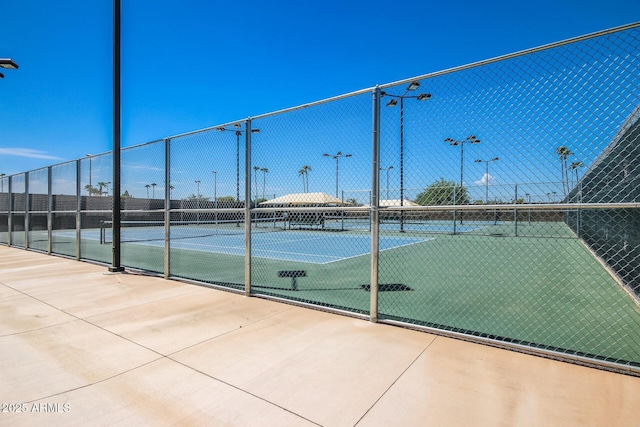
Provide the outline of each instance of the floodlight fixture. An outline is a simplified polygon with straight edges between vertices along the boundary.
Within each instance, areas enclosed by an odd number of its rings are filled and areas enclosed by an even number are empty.
[[[0,58],[0,68],[9,69],[16,69],[20,68],[18,66],[12,59],[8,58]]]
[[[422,101],[430,99],[432,95],[429,93],[422,93],[417,96],[417,100],[420,101]]]
[[[415,90],[420,87],[420,82],[416,81],[412,81],[407,88],[407,91],[411,91]]]

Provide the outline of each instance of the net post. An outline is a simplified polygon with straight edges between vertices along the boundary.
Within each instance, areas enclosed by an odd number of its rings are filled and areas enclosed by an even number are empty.
[[[251,296],[251,175],[250,177],[251,171],[251,119],[247,118],[245,122],[245,199],[244,203],[245,249],[245,296]]]
[[[378,321],[378,278],[379,256],[379,173],[380,123],[380,100],[381,94],[380,87],[377,85],[372,94],[372,182],[371,205],[371,259],[370,282],[370,321],[374,323]]]
[[[164,210],[164,266],[163,270],[164,278],[167,279],[170,277],[170,231],[171,203],[170,169],[170,139],[166,138],[164,141],[164,168],[165,174],[164,181],[165,179]]]

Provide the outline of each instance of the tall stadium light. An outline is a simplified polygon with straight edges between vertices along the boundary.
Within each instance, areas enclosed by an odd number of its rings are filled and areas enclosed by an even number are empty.
[[[486,163],[485,182],[486,189],[485,200],[485,204],[488,204],[489,184],[489,163],[500,160],[498,159],[500,158],[496,157],[488,160],[476,159],[475,162],[478,163]]]
[[[386,104],[387,107],[393,107],[398,105],[398,98],[400,101],[400,206],[403,206],[404,202],[404,98],[415,99],[419,101],[424,101],[431,98],[431,93],[423,93],[416,95],[407,95],[420,87],[420,82],[416,81],[412,81],[407,87],[405,91],[402,95],[396,95],[383,91],[381,92],[381,96],[387,96],[391,98]],[[404,233],[404,211],[401,211],[400,227],[400,231]]]
[[[112,226],[112,263],[108,270],[111,272],[120,272],[125,270],[121,265],[121,238],[120,234],[121,226],[121,114],[121,0],[113,0],[113,29],[112,62],[113,69],[112,76],[112,82],[113,100],[112,104],[113,146],[113,169]]]
[[[7,69],[16,69],[20,68],[18,66],[12,59],[8,58],[0,58],[0,68]],[[0,73],[0,78],[4,78],[4,74]]]
[[[390,166],[386,168],[379,167],[381,171],[386,171],[386,188],[387,200],[389,200],[389,171],[394,168],[392,167],[394,166]]]
[[[348,158],[353,156],[350,154],[344,154],[340,151],[339,151],[334,155],[333,155],[325,153],[322,155],[325,157],[330,157],[336,160],[336,180],[335,197],[338,198],[339,178],[339,158],[342,157]]]
[[[479,144],[481,141],[474,135],[472,135],[463,140],[455,140],[451,138],[446,138],[444,141],[448,143],[452,146],[456,146],[460,145],[461,149],[460,166],[460,187],[461,195],[463,190],[464,176],[464,148],[465,144]],[[460,223],[462,226],[463,222],[462,212],[460,214]]]
[[[240,129],[241,125],[238,123],[236,123],[233,129],[226,128],[222,126],[215,129],[221,132],[227,131],[231,131],[235,132],[236,138],[236,201],[239,202],[240,198],[240,142],[240,137],[245,131]],[[258,133],[261,131],[259,129],[255,129],[251,128],[251,133]]]

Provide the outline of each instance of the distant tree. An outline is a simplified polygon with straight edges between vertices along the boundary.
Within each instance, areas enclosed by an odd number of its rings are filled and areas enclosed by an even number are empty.
[[[146,188],[147,192],[147,198],[149,198],[149,188],[152,187],[148,184],[144,186]]]
[[[454,205],[454,194],[455,196],[455,204],[469,204],[470,200],[467,189],[459,186],[453,181],[448,181],[442,178],[427,187],[424,192],[419,193],[414,202],[422,206],[431,205]]]
[[[91,185],[86,185],[84,188],[90,196],[99,195],[101,194],[100,190],[97,188]]]
[[[358,202],[355,198],[350,198],[346,200],[345,203],[346,204],[356,207],[358,206],[362,206],[362,204]]]
[[[575,177],[575,183],[577,184],[578,180],[579,182],[578,169],[583,167],[585,166],[583,162],[579,161],[575,161],[571,163],[569,167],[574,173]]]
[[[120,196],[123,198],[132,198],[132,197],[128,191],[129,190],[125,190],[125,192]]]
[[[303,190],[306,194],[309,190],[308,179],[309,172],[313,169],[311,167],[307,165],[303,165],[303,167],[299,170],[298,174],[302,177],[303,183]]]
[[[217,201],[222,202],[228,203],[237,201],[236,200],[235,197],[231,196],[224,196],[222,197],[218,197]]]
[[[155,198],[155,188],[157,185],[157,183],[152,183],[150,184],[152,188],[152,198],[156,199]]]
[[[108,185],[111,183],[109,182],[98,182],[98,188],[99,186],[98,195],[103,195],[108,193],[108,191],[103,191],[103,188],[108,188]]]
[[[567,162],[568,157],[574,154],[570,149],[565,146],[561,146],[555,149],[555,153],[559,156],[561,164],[561,179],[563,186],[564,197],[566,196],[569,190],[569,174]]]

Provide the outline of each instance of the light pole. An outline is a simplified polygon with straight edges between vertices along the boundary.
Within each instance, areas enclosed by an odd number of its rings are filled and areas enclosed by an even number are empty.
[[[430,99],[432,94],[428,93],[423,93],[416,95],[407,95],[409,92],[414,91],[419,88],[421,82],[413,81],[407,87],[403,95],[396,95],[390,94],[384,91],[381,92],[381,96],[388,96],[392,98],[386,105],[388,107],[392,107],[398,104],[398,99],[400,99],[400,206],[403,206],[404,202],[404,98],[413,98],[422,101]],[[400,231],[404,233],[404,211],[401,211]]]
[[[0,176],[0,193],[4,193],[4,178],[6,175],[5,173],[1,173]]]
[[[390,166],[386,168],[379,167],[381,171],[386,171],[386,188],[387,200],[389,200],[389,171],[394,168],[392,167],[394,166]]]
[[[461,149],[460,174],[460,194],[463,195],[464,169],[464,145],[468,143],[477,144],[481,142],[475,135],[471,135],[464,140],[455,140],[451,138],[446,138],[444,141],[448,143],[452,146],[460,145]],[[460,223],[462,226],[463,222],[462,212],[460,214]]]
[[[478,163],[486,163],[485,184],[486,188],[485,199],[485,204],[488,204],[489,184],[489,163],[500,160],[498,159],[500,158],[497,157],[487,160],[476,159],[475,162]]]
[[[338,194],[339,170],[339,158],[342,157],[348,158],[353,156],[350,154],[344,154],[340,151],[338,151],[335,155],[331,155],[326,153],[323,154],[324,157],[330,157],[336,160],[336,180],[335,197],[338,198]]]
[[[240,129],[241,125],[237,122],[234,126],[234,129],[230,129],[223,127],[217,127],[216,130],[221,132],[228,131],[234,131],[236,136],[236,188],[236,201],[240,201],[240,183],[239,185],[240,177],[240,137],[245,131]],[[259,133],[261,130],[252,128],[250,133]]]
[[[20,68],[18,66],[12,59],[8,58],[0,58],[0,68],[7,69],[16,69]],[[4,78],[4,74],[0,73],[0,78]]]
[[[531,223],[531,210],[529,207],[528,212],[528,220],[529,226]],[[525,196],[526,196],[528,200],[528,203],[530,206],[531,202],[531,195],[528,193],[526,193]]]
[[[92,159],[93,155],[91,154],[86,154],[86,156],[89,160],[89,190],[87,191],[91,191],[92,187]]]

